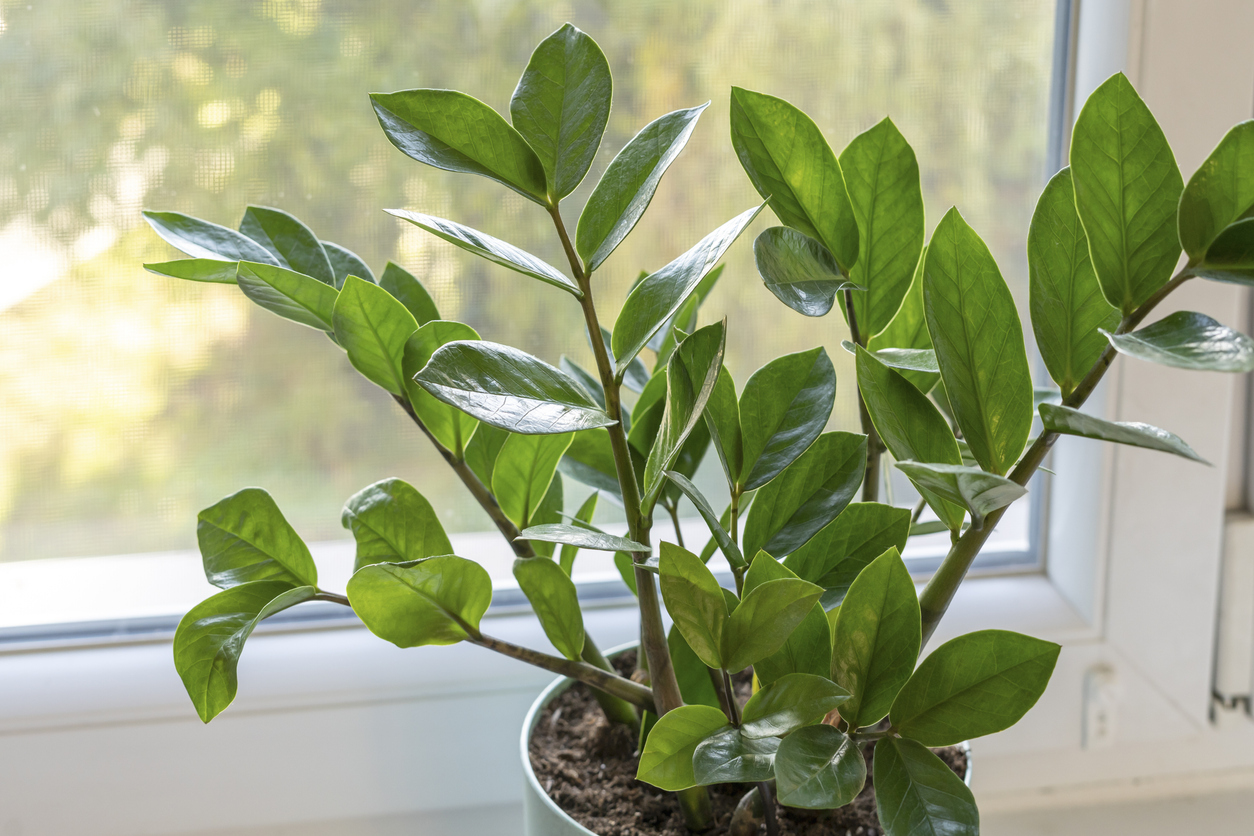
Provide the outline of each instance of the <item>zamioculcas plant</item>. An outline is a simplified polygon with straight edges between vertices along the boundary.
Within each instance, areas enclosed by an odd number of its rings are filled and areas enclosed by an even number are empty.
[[[279,210],[249,207],[238,231],[171,212],[145,213],[156,232],[191,258],[146,266],[160,275],[232,284],[273,313],[327,333],[352,365],[396,400],[464,482],[517,554],[514,573],[557,653],[521,648],[482,632],[493,585],[473,556],[457,556],[424,495],[396,478],[371,485],[347,500],[342,519],[357,541],[356,568],[344,596],[320,589],[311,554],[265,491],[246,488],[200,513],[198,535],[208,580],[222,589],[184,617],[174,640],[175,663],[201,719],[211,721],[236,695],[236,665],[246,639],[263,618],[309,600],[349,605],[373,633],[402,647],[470,642],[591,685],[609,721],[640,728],[639,779],[676,795],[691,830],[713,826],[709,784],[744,784],[732,826],[783,832],[775,807],[828,810],[849,804],[864,787],[871,743],[880,823],[889,835],[979,832],[972,793],[931,751],[1013,726],[1044,692],[1060,647],[1000,629],[962,635],[918,659],[986,539],[1063,433],[1198,457],[1180,438],[1151,425],[1107,421],[1079,411],[1118,353],[1183,369],[1252,371],[1254,343],[1202,314],[1181,312],[1139,329],[1153,308],[1190,277],[1254,284],[1254,121],[1234,127],[1186,186],[1159,125],[1123,75],[1115,75],[1092,94],[1076,121],[1070,163],[1047,184],[1028,232],[1031,325],[1056,391],[1034,389],[1018,310],[989,250],[955,208],[942,217],[927,245],[918,163],[907,141],[887,118],[835,154],[812,120],[784,100],[736,88],[731,93],[731,141],[748,177],[782,224],[759,234],[753,250],[766,288],[798,313],[820,317],[839,304],[855,357],[862,432],[827,431],[838,380],[823,348],[777,358],[751,375],[740,394],[723,362],[728,323],[698,324],[699,308],[719,274],[718,261],[764,207],[748,207],[668,264],[638,278],[609,329],[595,300],[598,273],[642,215],[706,106],[673,111],[646,126],[614,157],[570,232],[561,205],[588,173],[610,114],[611,78],[606,59],[590,37],[567,24],[536,48],[509,105],[510,121],[463,92],[423,89],[371,96],[383,132],[406,155],[437,168],[489,177],[547,212],[569,263],[561,267],[454,221],[400,209],[391,214],[469,252],[549,285],[555,302],[580,306],[596,369],[563,359],[561,369],[443,318],[418,278],[392,263],[377,277],[358,257]],[[638,602],[641,623],[638,677],[620,676],[586,633],[570,571],[579,548],[614,552]],[[953,547],[919,595],[901,555],[911,534],[949,530]],[[684,497],[707,523],[712,539],[699,556],[653,525],[663,512],[676,521]],[[730,499],[722,513],[691,481],[709,447],[718,455]],[[919,491],[914,509],[881,503],[880,485],[889,457]],[[592,521],[599,494],[623,507],[627,536],[604,533]],[[598,491],[571,515],[563,505],[563,476]],[[753,696],[741,704],[732,681],[752,668]],[[706,564],[718,551],[731,570],[722,578]]]

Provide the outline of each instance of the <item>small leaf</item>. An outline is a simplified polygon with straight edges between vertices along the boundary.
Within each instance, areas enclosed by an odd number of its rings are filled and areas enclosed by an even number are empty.
[[[821,604],[816,603],[778,651],[754,663],[754,672],[763,688],[790,674],[803,674],[820,676],[826,679],[830,674],[830,664],[832,653],[831,634],[827,619]]]
[[[866,779],[866,764],[856,744],[847,736],[830,725],[814,725],[797,730],[782,741],[776,756],[775,771],[779,803],[804,809],[834,809],[850,803],[861,791]]]
[[[799,579],[787,578],[764,582],[748,593],[728,618],[722,639],[722,666],[731,672],[738,672],[775,653],[783,646],[791,634],[806,617],[822,593],[822,588]],[[772,557],[760,555],[755,561],[764,559],[774,561]]]
[[[348,582],[347,594],[354,610],[372,633],[403,648],[427,645],[447,645],[456,643],[468,637],[467,629],[476,630],[491,601],[492,585],[487,571],[472,561],[451,554],[403,564],[384,563],[367,566],[355,572]]]
[[[689,646],[681,633],[673,624],[667,635],[667,642],[681,694],[686,704],[700,704],[720,708],[720,703],[711,678],[711,671],[700,659]]]
[[[165,241],[194,259],[216,260],[228,262],[248,261],[278,266],[278,261],[266,249],[246,236],[234,230],[180,213],[168,212],[144,211],[143,216],[156,233]]]
[[[414,381],[415,375],[423,369],[438,348],[452,341],[478,340],[479,336],[470,326],[457,322],[434,320],[421,325],[406,341],[402,357],[402,374],[410,403],[418,417],[436,440],[459,459],[463,457],[466,446],[479,424],[476,419],[464,412],[436,399]]]
[[[923,833],[938,836],[979,836],[979,813],[971,791],[949,766],[924,746],[914,741],[887,737],[876,742],[874,758],[874,781],[879,820],[888,836],[918,836]]]
[[[159,263],[147,263],[143,265],[144,269],[155,274],[185,280],[216,283],[236,284],[238,262],[231,262],[212,259],[182,259]]]
[[[722,710],[703,705],[686,705],[672,710],[661,716],[649,735],[641,754],[636,779],[664,790],[675,792],[697,785],[693,764],[693,756],[698,745],[712,733],[729,724]]]
[[[339,295],[334,288],[315,279],[283,268],[266,264],[241,261],[238,265],[236,280],[242,292],[258,305],[286,319],[320,330],[331,331],[333,327],[333,311]]]
[[[698,107],[674,111],[650,123],[625,146],[610,164],[590,196],[579,219],[576,234],[576,249],[588,272],[597,270],[634,227],[651,201],[662,176],[684,147],[707,103]]]
[[[728,612],[720,586],[712,573],[699,558],[681,547],[663,541],[660,546],[659,562],[660,588],[668,612],[690,647],[706,666],[717,669],[723,667],[723,641]]]
[[[441,318],[437,308],[429,293],[417,278],[403,268],[389,261],[378,284],[406,307],[414,317],[419,326]]]
[[[573,434],[528,435],[515,434],[508,437],[498,452],[492,475],[492,492],[506,516],[521,530],[531,525],[554,477],[558,463],[573,439]]]
[[[1254,370],[1254,340],[1219,323],[1210,317],[1196,312],[1177,311],[1147,327],[1127,334],[1103,333],[1118,352],[1143,360],[1189,370],[1233,372],[1248,372]]]
[[[565,517],[564,486],[561,474],[555,473],[549,487],[529,522],[532,525],[551,525],[560,524]],[[538,540],[530,542],[536,554],[548,558],[553,558],[556,548],[554,543]]]
[[[594,491],[584,502],[577,511],[574,518],[578,522],[590,524],[594,516],[600,494]],[[561,547],[559,563],[566,575],[571,576],[575,559],[579,550],[579,546],[567,544]]]
[[[589,400],[577,383],[552,366],[515,348],[494,343],[457,341],[439,348],[423,370],[416,375],[415,380],[435,397],[466,412],[483,422],[515,433],[530,434],[552,434],[608,426],[616,423]]]
[[[786,227],[772,227],[759,234],[753,245],[756,266],[765,285],[778,299],[790,308],[806,316],[818,317],[830,312],[839,291],[857,286],[845,278],[832,255],[822,243],[796,230]]]
[[[751,739],[782,736],[820,721],[832,710],[840,706],[850,699],[850,694],[839,685],[824,677],[805,673],[794,673],[783,677],[764,687],[752,696],[743,709],[741,730],[744,736]]]
[[[682,474],[668,470],[665,475],[674,483],[693,504],[708,526],[715,541],[730,565],[737,568],[745,568],[748,564],[736,543],[722,526],[717,515],[704,497],[692,482]]]
[[[453,549],[430,503],[414,488],[402,480],[391,478],[370,485],[351,497],[344,506],[341,519],[344,527],[352,531],[356,542],[354,571],[376,563],[396,563],[419,560],[423,558],[451,554]]]
[[[350,274],[366,280],[375,283],[376,279],[370,268],[360,256],[348,249],[332,242],[324,240],[320,242],[332,267],[334,279],[334,285],[337,289],[342,288],[344,281]]]
[[[271,254],[281,266],[311,277],[331,286],[336,286],[334,270],[322,244],[306,225],[293,216],[280,210],[266,207],[249,206],[245,212],[240,228],[240,232],[257,242]]]
[[[348,277],[336,301],[333,319],[336,339],[345,350],[352,365],[368,379],[395,395],[405,397],[407,380],[403,366],[406,343],[419,327],[407,308],[384,289],[358,277]]]
[[[801,456],[821,434],[830,416],[835,401],[836,377],[833,364],[822,347],[803,352],[782,356],[768,363],[751,376],[740,399],[739,417],[743,443],[742,490],[753,490],[767,484]]]
[[[1192,260],[1200,261],[1208,255],[1207,250],[1226,228],[1245,217],[1254,205],[1254,120],[1247,120],[1238,124],[1231,129],[1189,180],[1180,197],[1178,213],[1178,231],[1181,244]]]
[[[488,424],[481,424],[466,445],[465,461],[483,485],[490,491],[495,463],[500,449],[511,433]]]
[[[1103,420],[1068,407],[1044,404],[1039,408],[1045,430],[1146,448],[1175,454],[1191,460],[1207,464],[1190,446],[1174,434],[1151,425],[1137,422],[1115,422]]]
[[[585,642],[585,632],[575,584],[559,565],[544,557],[516,558],[513,569],[514,575],[551,643],[565,658],[579,661]]]
[[[784,564],[802,578],[822,586],[828,591],[824,596],[824,602],[839,603],[853,580],[867,564],[889,549],[904,550],[910,531],[910,510],[877,503],[852,503],[832,522],[805,544],[787,557]]]
[[[953,503],[963,505],[971,515],[973,526],[978,529],[982,527],[986,516],[996,510],[1009,505],[1027,493],[1026,489],[1007,478],[989,473],[976,467],[962,465],[934,464],[909,461],[897,462],[897,467],[905,473],[918,488],[927,490]]]
[[[705,410],[705,417],[714,447],[720,458],[729,486],[735,485],[743,468],[743,441],[738,402],[734,382],[725,366],[721,370]]]
[[[635,573],[635,565],[631,555],[624,552],[616,552],[614,558],[614,563],[624,583],[633,596],[638,595]]]
[[[282,514],[272,497],[261,488],[245,488],[201,511],[198,516],[197,537],[207,580],[216,587],[227,588],[248,582],[265,580],[282,581],[292,586],[317,586],[317,570],[308,548]]]
[[[576,433],[572,442],[558,466],[560,472],[581,483],[602,492],[617,504],[622,505],[621,493],[612,446],[608,433],[605,429],[597,428]]]
[[[699,743],[694,752],[693,763],[695,780],[700,785],[731,783],[754,783],[772,780],[775,754],[780,744],[779,738],[769,737],[763,739],[751,738],[743,734],[741,729],[729,726],[712,734]]]
[[[561,524],[533,525],[521,532],[519,539],[524,540],[542,541],[561,544],[568,544],[576,547],[604,551],[649,552],[649,547],[629,539],[578,526]]]

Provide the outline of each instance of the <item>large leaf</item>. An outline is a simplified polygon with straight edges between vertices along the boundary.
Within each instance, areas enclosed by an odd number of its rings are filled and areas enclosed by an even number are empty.
[[[197,537],[207,580],[215,586],[226,588],[252,581],[269,580],[282,581],[293,586],[317,586],[317,570],[308,548],[282,514],[272,497],[261,488],[245,488],[201,511],[198,516]]]
[[[353,275],[372,282],[377,282],[374,274],[362,258],[347,248],[329,241],[324,240],[320,242],[332,267],[335,287],[340,289],[348,275]]]
[[[513,569],[514,575],[551,643],[565,658],[579,660],[585,644],[585,632],[575,584],[557,563],[545,557],[516,558]]]
[[[888,836],[979,836],[979,813],[971,791],[952,769],[924,746],[914,741],[886,736],[876,743],[874,758],[874,781],[879,820]]]
[[[742,165],[759,194],[768,200],[777,217],[785,224],[823,243],[847,276],[859,256],[859,230],[839,162],[814,122],[795,106],[779,98],[734,87],[731,93],[731,129],[733,145]]]
[[[866,436],[832,431],[822,435],[794,462],[774,480],[758,491],[745,525],[741,550],[755,555],[760,549],[781,557],[791,554],[840,514],[854,497],[863,478],[866,460]]]
[[[693,756],[698,745],[711,734],[729,724],[727,718],[720,709],[704,705],[685,705],[665,713],[650,732],[640,757],[636,779],[668,791],[676,792],[697,785],[693,764]]]
[[[897,694],[913,672],[921,646],[921,619],[919,602],[908,570],[896,549],[890,549],[870,563],[854,580],[840,607],[834,630],[831,676],[833,680],[846,688],[853,696],[841,706],[841,716],[853,728],[873,725],[887,715]]]
[[[544,167],[551,201],[555,203],[572,192],[583,179],[596,155],[610,112],[612,85],[610,69],[603,53],[593,39],[568,22],[540,43],[534,51],[511,99],[510,112],[514,126],[536,153]]]
[[[646,552],[650,550],[648,546],[626,538],[608,534],[594,529],[574,525],[558,524],[534,525],[522,531],[519,539],[565,544],[581,548],[604,551]]]
[[[571,444],[559,465],[559,471],[570,478],[604,493],[618,504],[622,504],[620,485],[617,478],[616,464],[608,431],[602,428],[577,432]]]
[[[407,341],[418,330],[418,324],[407,308],[384,289],[363,279],[349,276],[336,301],[333,319],[336,340],[345,350],[352,365],[368,379],[395,395],[405,397],[407,380],[404,370],[404,357]]]
[[[817,317],[827,314],[833,306],[837,293],[854,285],[846,280],[834,258],[822,243],[794,229],[787,227],[771,227],[758,235],[753,246],[756,266],[765,285],[779,300],[792,309],[806,316]]]
[[[143,268],[155,274],[180,279],[193,281],[236,284],[238,262],[203,258],[201,259],[183,259],[158,263],[144,263]]]
[[[982,528],[986,516],[999,508],[1007,506],[1027,493],[1025,488],[1007,478],[990,473],[975,467],[963,465],[933,464],[909,461],[903,461],[896,464],[921,491],[927,490],[950,502],[964,506],[971,515],[972,527]]]
[[[514,348],[494,343],[457,341],[443,346],[434,353],[426,366],[414,379],[435,397],[466,412],[483,422],[515,433],[530,434],[553,434],[609,426],[616,422],[596,407],[577,383],[557,369],[533,356]]]
[[[788,675],[799,674],[820,676],[826,679],[830,674],[830,665],[832,649],[830,628],[821,603],[816,603],[789,636],[780,649],[754,663],[754,672],[760,684],[765,687]]]
[[[143,216],[156,233],[165,241],[194,259],[230,262],[247,261],[274,265],[278,264],[277,259],[263,247],[245,235],[228,228],[176,212],[143,211]]]
[[[714,733],[701,742],[694,751],[693,762],[695,780],[701,785],[728,783],[754,783],[774,779],[773,769],[775,754],[780,744],[779,738],[751,738],[742,733],[742,729],[729,726]]]
[[[573,439],[573,433],[534,435],[515,434],[506,439],[496,458],[492,476],[492,491],[505,515],[521,530],[531,525],[556,473],[558,463]]]
[[[1254,370],[1254,340],[1219,323],[1211,317],[1195,312],[1178,311],[1142,329],[1126,334],[1105,333],[1107,338],[1117,351],[1136,358],[1164,365],[1193,370],[1231,372],[1248,372]]]
[[[389,261],[377,283],[407,308],[420,326],[434,320],[441,319],[438,309],[427,290],[417,278],[403,268]],[[362,276],[358,278],[369,278]]]
[[[822,588],[796,578],[784,578],[765,582],[752,589],[729,616],[723,634],[722,665],[730,672],[740,671],[780,650],[793,632],[807,616],[822,593]],[[754,561],[775,561],[769,555],[761,554]]]
[[[371,100],[384,132],[397,148],[413,159],[444,170],[477,174],[495,180],[542,205],[547,205],[545,172],[540,160],[521,135],[488,105],[466,94],[450,90],[416,89],[388,94],[371,94]]]
[[[964,435],[982,468],[1004,475],[1022,453],[1032,423],[1032,385],[1019,316],[1013,298],[987,246],[955,210],[951,209],[936,228],[927,251],[923,284],[928,328],[935,347],[944,387]]]
[[[1092,265],[1087,238],[1077,213],[1070,169],[1065,168],[1050,180],[1038,201],[1028,233],[1029,286],[1031,319],[1038,347],[1051,376],[1065,396],[1070,394],[1097,361],[1105,347],[1105,341],[1097,329],[1115,330],[1120,320],[1119,312],[1105,300]]]
[[[579,298],[583,295],[577,284],[559,270],[533,255],[509,243],[455,222],[408,210],[388,209],[389,214],[407,221],[456,246],[490,261],[564,290]]]
[[[852,801],[861,791],[866,779],[866,765],[858,746],[848,737],[830,725],[814,725],[797,730],[783,740],[776,755],[775,772],[779,802],[787,806],[808,809],[831,809],[841,807]]]
[[[824,602],[834,598],[829,606],[840,602],[853,580],[867,564],[889,549],[904,550],[910,531],[910,510],[877,503],[852,503],[838,517],[810,540],[787,557],[784,564],[801,577],[826,588]]]
[[[280,611],[313,598],[318,593],[314,586],[293,587],[283,581],[257,580],[219,592],[192,608],[183,618],[176,629],[173,645],[175,666],[202,721],[208,723],[232,702],[237,692],[237,664],[246,641],[260,621]]]
[[[1245,121],[1232,128],[1193,175],[1181,194],[1178,212],[1178,231],[1181,244],[1192,260],[1199,261],[1206,257],[1208,249],[1226,227],[1247,216],[1254,203],[1254,121]]]
[[[371,564],[413,561],[428,557],[451,554],[453,549],[430,503],[413,487],[400,479],[390,478],[368,486],[351,497],[344,506],[341,519],[344,527],[351,530],[356,541],[355,571]]]
[[[588,200],[578,222],[575,246],[588,271],[595,271],[632,230],[652,200],[662,176],[684,147],[707,103],[697,107],[671,112],[650,123],[623,148],[607,168]]]
[[[281,210],[266,207],[248,206],[240,225],[240,231],[266,249],[281,266],[314,278],[329,285],[336,286],[336,279],[334,269],[322,244],[309,228],[293,216]]]
[[[744,568],[748,565],[737,544],[722,525],[719,518],[705,497],[687,477],[675,471],[667,471],[665,475],[673,482],[694,505],[710,530],[712,536],[729,564],[736,568]]]
[[[621,373],[655,333],[675,314],[740,234],[763,208],[759,206],[742,213],[709,234],[684,254],[644,279],[629,294],[619,314],[612,332],[612,346],[616,367]]]
[[[310,277],[279,267],[262,263],[243,261],[238,263],[236,280],[242,292],[258,305],[286,319],[321,330],[333,331],[333,313],[338,294],[335,288]]]
[[[939,647],[925,659],[898,695],[892,706],[891,721],[902,735],[930,747],[946,746],[1006,729],[1018,722],[1037,701],[1047,685],[1060,651],[1059,645],[1009,631],[983,630],[957,637]]]
[[[1115,422],[1103,420],[1068,407],[1048,404],[1042,404],[1039,409],[1045,430],[1135,446],[1171,453],[1195,461],[1207,464],[1188,444],[1172,433],[1154,426],[1138,422]]]
[[[803,352],[782,356],[765,365],[751,376],[740,399],[739,417],[743,447],[740,485],[743,490],[754,490],[770,482],[810,447],[823,431],[834,405],[837,380],[833,364],[822,347]]]
[[[724,470],[729,486],[735,485],[743,467],[743,440],[738,403],[734,381],[725,366],[720,373],[706,407],[705,416],[713,444]]]
[[[436,350],[447,343],[455,341],[478,340],[479,336],[470,326],[457,322],[434,320],[420,326],[406,341],[402,357],[402,372],[409,401],[419,419],[440,444],[459,458],[463,456],[467,443],[480,423],[473,417],[435,398],[413,380],[414,376],[424,368]]]
[[[1168,141],[1150,111],[1123,73],[1117,73],[1092,92],[1077,118],[1071,139],[1070,158],[1077,210],[1088,238],[1092,263],[1106,299],[1125,314],[1131,313],[1169,280],[1182,250],[1176,226],[1177,209],[1184,183]]]
[[[819,722],[833,709],[840,706],[850,699],[850,694],[838,684],[822,676],[803,673],[794,673],[783,677],[764,687],[752,696],[743,709],[741,730],[747,739],[786,735],[800,728]]]
[[[853,139],[838,158],[859,230],[858,256],[849,273],[850,279],[866,291],[853,295],[853,306],[859,328],[865,339],[885,329],[898,311],[907,293],[924,243],[924,208],[918,164],[913,150],[890,119],[886,118]]]
[[[362,621],[374,634],[403,648],[427,645],[445,645],[457,643],[470,635],[467,628],[477,631],[479,623],[491,602],[492,584],[487,571],[472,561],[451,554],[403,564],[380,563],[365,567],[354,573],[347,584],[347,594],[353,608]]]
[[[698,557],[679,546],[663,541],[659,548],[659,568],[661,593],[668,612],[689,646],[708,667],[717,669],[723,667],[723,637],[728,617],[727,605],[720,586],[712,573]]]

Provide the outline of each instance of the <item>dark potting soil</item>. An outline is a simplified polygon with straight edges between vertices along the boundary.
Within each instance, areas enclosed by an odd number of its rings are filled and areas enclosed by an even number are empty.
[[[635,780],[637,739],[628,728],[608,723],[587,686],[575,684],[547,706],[537,724],[530,745],[531,764],[541,786],[566,813],[599,836],[692,836],[672,795]],[[833,812],[813,812],[775,806],[782,836],[881,836],[883,832],[877,821],[869,748],[867,784],[853,803]],[[733,810],[748,788],[745,784],[710,787],[716,825],[707,836],[727,836]],[[960,777],[966,773],[966,755],[958,747],[935,751]],[[751,686],[747,675],[735,684],[742,705],[748,698]],[[625,654],[615,662],[625,674],[634,666],[634,654]],[[757,830],[764,835],[765,825]]]

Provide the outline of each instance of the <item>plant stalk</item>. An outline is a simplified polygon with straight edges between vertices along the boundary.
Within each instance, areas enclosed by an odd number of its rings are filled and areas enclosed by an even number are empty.
[[[874,426],[862,395],[859,389],[858,394],[858,403],[861,428],[867,439],[867,458],[861,497],[863,502],[878,502],[880,487],[881,456],[885,448]],[[852,290],[847,289],[842,292],[852,341],[857,346],[866,347],[869,336],[861,333],[857,320],[853,300]]]

